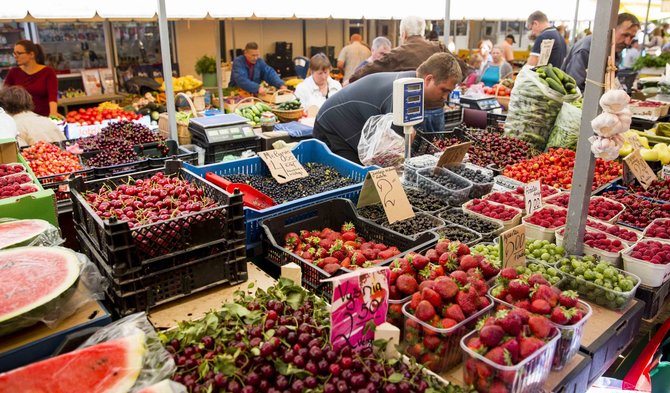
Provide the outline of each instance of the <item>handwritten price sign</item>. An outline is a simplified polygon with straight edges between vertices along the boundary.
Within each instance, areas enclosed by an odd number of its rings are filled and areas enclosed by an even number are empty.
[[[537,180],[527,184],[524,189],[525,202],[525,206],[526,214],[530,216],[536,211],[542,208],[542,203],[541,184],[539,180]]]
[[[650,186],[653,181],[657,180],[656,176],[645,160],[642,157],[639,150],[635,150],[630,154],[623,160],[635,177],[645,190]]]
[[[391,223],[409,218],[414,217],[414,213],[395,169],[393,168],[383,168],[368,173],[362,187],[358,202],[357,207],[361,207],[373,204],[381,203],[390,224]]]
[[[375,327],[385,322],[388,309],[389,288],[388,281],[390,270],[386,267],[376,267],[367,269],[360,269],[351,273],[323,280],[333,282],[333,291],[331,317],[331,341],[335,352],[345,346],[357,347],[362,344],[370,344],[374,339],[374,333]]]
[[[499,244],[499,254],[501,257],[503,268],[519,266],[520,265],[525,265],[525,245],[526,243],[525,228],[522,224],[518,226],[510,229],[500,235]]]
[[[290,149],[286,148],[286,149],[273,150],[260,152],[258,154],[268,167],[273,177],[278,183],[283,184],[295,179],[307,177],[309,175],[304,168],[296,158]]]

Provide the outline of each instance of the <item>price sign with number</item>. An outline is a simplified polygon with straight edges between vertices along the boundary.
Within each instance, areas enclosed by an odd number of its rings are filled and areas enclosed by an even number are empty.
[[[446,148],[438,160],[437,167],[442,167],[446,165],[453,164],[460,164],[463,160],[470,147],[472,144],[472,142],[465,142],[459,144],[453,145]]]
[[[543,66],[548,64],[553,47],[554,43],[554,39],[544,39],[541,43],[541,51],[537,65],[539,66]]]
[[[355,347],[371,343],[374,339],[374,333],[375,327],[385,322],[388,310],[389,288],[388,280],[390,275],[389,267],[375,267],[366,269],[359,269],[351,273],[330,278],[322,281],[333,281],[333,288],[331,318],[331,340],[333,347],[336,351],[345,346]]]
[[[266,163],[273,177],[278,183],[283,184],[295,179],[307,177],[309,175],[290,149],[286,148],[287,149],[271,150],[258,153],[259,157]]]
[[[542,203],[541,184],[539,180],[537,180],[527,184],[524,188],[525,205],[526,215],[532,215],[536,211],[542,209]]]
[[[639,139],[636,135],[630,135],[626,137],[626,139],[634,150],[638,150],[642,148],[643,147]]]
[[[409,218],[414,217],[414,213],[395,169],[393,168],[385,168],[368,172],[360,193],[357,207],[361,207],[373,204],[381,203],[390,224],[391,223]]]
[[[499,254],[501,258],[503,268],[519,266],[520,265],[525,265],[525,245],[526,243],[525,228],[523,224],[502,233],[499,238]]]
[[[623,160],[627,166],[641,185],[642,185],[645,190],[650,186],[652,182],[656,180],[657,178],[653,171],[642,157],[639,150],[635,150],[630,154]]]

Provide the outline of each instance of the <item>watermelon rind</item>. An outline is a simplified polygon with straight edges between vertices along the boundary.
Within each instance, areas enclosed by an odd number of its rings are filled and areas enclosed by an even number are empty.
[[[38,219],[26,219],[24,220],[14,220],[0,223],[0,249],[4,249],[18,247],[28,245],[36,238],[44,233],[52,227],[50,223],[44,220]],[[9,236],[4,233],[10,228],[14,228],[19,225],[30,230],[23,236],[17,239],[8,240]]]
[[[38,322],[47,310],[51,310],[67,300],[76,290],[81,267],[80,262],[74,252],[68,249],[57,247],[20,247],[0,251],[0,274],[2,274],[2,270],[3,263],[10,263],[12,259],[18,255],[30,255],[31,253],[50,254],[49,260],[53,261],[57,258],[63,258],[67,269],[67,273],[63,281],[49,293],[40,297],[36,297],[31,303],[7,313],[0,315],[0,336],[10,333],[22,327],[29,326]],[[12,288],[0,288],[0,293],[9,293]],[[11,301],[10,297],[5,301]]]
[[[127,345],[127,360],[125,370],[131,371],[124,378],[120,379],[116,385],[108,387],[104,391],[104,393],[125,393],[130,391],[130,390],[136,382],[142,370],[146,350],[145,341],[146,337],[144,332],[138,329],[138,333],[130,337],[126,337]]]

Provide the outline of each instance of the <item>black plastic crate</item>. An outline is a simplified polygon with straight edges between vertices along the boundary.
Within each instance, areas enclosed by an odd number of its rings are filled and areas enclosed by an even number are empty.
[[[458,127],[450,131],[438,132],[424,132],[417,130],[411,147],[412,151],[412,156],[418,156],[428,154],[430,155],[443,152],[442,150],[435,146],[434,142],[438,140],[447,140],[453,138],[455,138],[463,142],[467,141],[462,128]]]
[[[462,108],[458,107],[457,109],[449,110],[448,109],[445,113],[445,124],[448,125],[453,124],[457,124],[461,123],[463,118],[462,113]]]
[[[635,298],[642,300],[645,303],[642,316],[643,319],[653,319],[660,311],[668,295],[670,287],[670,280],[659,287],[650,287],[642,285],[639,286],[635,294]]]
[[[322,284],[321,280],[332,276],[322,269],[311,263],[286,250],[279,243],[283,241],[285,235],[290,232],[298,233],[302,229],[338,228],[346,222],[352,222],[356,228],[356,232],[367,240],[398,247],[403,255],[408,252],[437,243],[437,234],[433,232],[424,233],[415,240],[405,236],[395,233],[357,215],[355,208],[351,201],[345,199],[337,198],[266,219],[261,223],[264,232],[263,241],[263,247],[267,260],[278,266],[282,266],[291,262],[298,264],[301,268],[303,285],[328,300],[332,297],[332,283],[328,282]],[[399,256],[381,262],[380,266],[386,265]],[[333,275],[343,274],[348,269],[341,269]]]
[[[179,146],[175,140],[167,140],[166,143],[168,150],[167,154],[163,154],[163,151],[156,147],[158,146],[149,148],[142,146],[135,146],[135,148],[138,153],[148,157],[150,168],[160,168],[164,167],[167,160],[178,159],[197,166],[198,160],[198,153],[187,150]],[[141,148],[141,152],[137,150]]]
[[[488,111],[487,116],[487,127],[493,128],[497,130],[503,130],[507,115],[505,114],[496,114]]]
[[[76,231],[82,250],[98,267],[101,273],[109,282],[106,292],[106,298],[116,313],[120,316],[148,310],[161,304],[219,285],[235,285],[247,280],[248,276],[244,242],[239,241],[233,244],[224,240],[193,253],[174,256],[166,256],[162,262],[164,269],[156,270],[137,271],[122,278],[115,276],[113,270],[90,242],[86,234]]]
[[[632,117],[630,128],[633,129],[641,131],[645,131],[651,129],[655,127],[658,120],[656,121],[641,118],[637,117]]]
[[[70,182],[73,205],[73,219],[76,227],[88,235],[92,243],[110,265],[119,275],[139,268],[144,264],[149,263],[168,254],[195,249],[223,239],[233,242],[240,239],[244,242],[245,234],[242,193],[229,194],[182,167],[180,161],[166,161],[166,168],[150,170],[132,174],[133,179],[146,179],[163,170],[166,176],[178,176],[187,180],[204,190],[204,195],[216,201],[219,206],[168,220],[140,226],[130,229],[126,221],[104,220],[98,216],[85,200],[84,192],[97,191],[103,186],[115,187],[128,181],[130,176],[125,175],[117,176],[102,180],[85,181],[81,178],[77,178]]]
[[[201,139],[198,134],[194,133],[192,137],[192,143],[204,149],[205,149],[205,164],[216,163],[220,162],[228,155],[233,155],[240,156],[242,152],[249,150],[256,152],[261,151],[261,137],[240,141],[229,141],[212,145]]]

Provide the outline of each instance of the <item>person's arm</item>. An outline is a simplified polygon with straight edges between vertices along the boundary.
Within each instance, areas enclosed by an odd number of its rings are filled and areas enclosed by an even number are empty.
[[[543,39],[542,35],[539,35],[535,40],[526,64],[533,66],[537,65],[541,52],[541,44]]]
[[[580,50],[575,52],[569,62],[565,64],[564,71],[575,79],[577,87],[579,87],[582,92],[584,92],[586,77],[588,63],[589,51],[585,50]]]
[[[248,73],[248,69],[244,65],[238,58],[233,63],[232,74],[232,78],[235,82],[237,86],[246,91],[253,94],[257,94],[259,90],[260,84],[256,83],[249,79]],[[241,61],[244,61],[243,57]]]
[[[514,60],[514,52],[512,47],[510,46],[506,46],[505,49],[505,55],[506,61],[510,62]]]
[[[47,90],[47,94],[49,106],[49,115],[59,118],[64,118],[58,111],[58,82],[57,77],[54,70],[50,69],[50,71],[47,75],[46,80]]]
[[[283,80],[279,76],[275,70],[266,63],[259,60],[256,66],[262,66],[261,73],[261,79],[264,80],[269,84],[277,88],[284,88],[285,84]]]
[[[343,47],[338,55],[337,62],[337,68],[341,70],[344,70],[345,63],[346,57],[346,51],[347,53],[346,46],[344,47]]]

